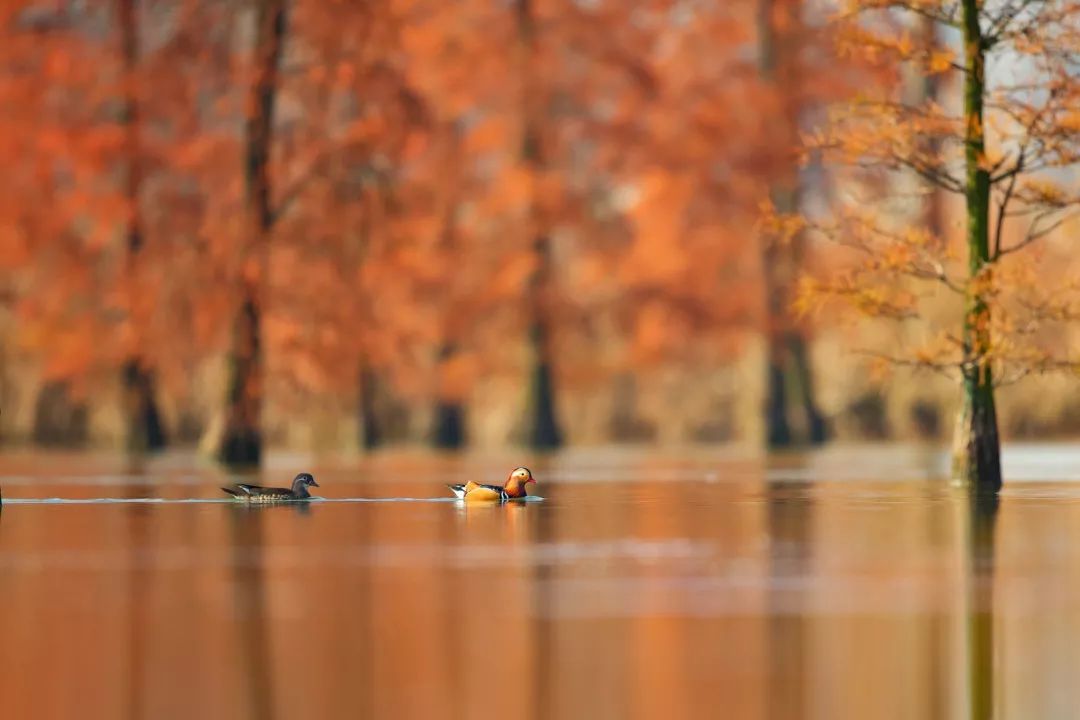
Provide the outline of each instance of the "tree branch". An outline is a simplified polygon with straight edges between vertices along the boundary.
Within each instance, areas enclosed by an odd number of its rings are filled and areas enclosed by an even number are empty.
[[[1002,38],[1009,24],[1022,12],[1027,8],[1037,2],[1045,2],[1045,0],[1022,0],[1016,5],[1008,6],[997,18],[993,20],[990,27],[984,36],[987,48],[995,44]]]
[[[1051,210],[1033,219],[1028,231],[1023,240],[1010,247],[999,249],[994,259],[996,260],[1001,257],[1021,250],[1049,234],[1055,230],[1068,220],[1075,216],[1075,214],[1064,215],[1045,227],[1036,229],[1040,221],[1049,216],[1055,211]]]
[[[927,370],[941,374],[951,379],[957,379],[953,372],[962,372],[963,363],[956,361],[937,361],[929,359],[907,358],[869,350],[854,350],[856,354],[887,362],[892,365],[920,370]]]
[[[1014,167],[1010,173],[1009,183],[998,205],[997,222],[995,230],[994,244],[994,248],[992,256],[992,261],[996,261],[1001,255],[1001,243],[1005,217],[1007,207],[1013,195],[1018,177],[1023,168],[1026,148],[1021,150],[1020,154]]]

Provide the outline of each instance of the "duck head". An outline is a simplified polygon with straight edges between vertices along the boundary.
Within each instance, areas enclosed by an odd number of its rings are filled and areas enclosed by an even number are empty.
[[[301,473],[295,476],[292,485],[292,493],[305,497],[309,495],[307,487],[319,487],[313,476],[309,473]]]
[[[528,483],[537,483],[533,477],[531,472],[528,468],[522,467],[518,467],[512,471],[508,477],[505,487],[509,489],[519,487],[523,489]]]

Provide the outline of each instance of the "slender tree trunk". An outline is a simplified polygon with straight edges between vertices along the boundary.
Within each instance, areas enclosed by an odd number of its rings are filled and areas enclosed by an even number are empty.
[[[564,443],[556,411],[549,301],[552,281],[551,249],[546,214],[539,206],[534,192],[532,200],[533,247],[536,263],[529,289],[528,308],[530,315],[528,336],[531,350],[531,363],[529,387],[527,440],[532,447],[539,449],[555,449]],[[524,127],[522,138],[522,161],[531,170],[534,180],[545,169],[546,159],[538,118],[543,111],[534,80],[536,53],[536,32],[532,0],[517,0],[515,7],[525,83],[523,103]]]
[[[73,399],[67,381],[48,381],[42,387],[36,399],[32,432],[33,443],[47,447],[79,447],[85,444],[88,434],[88,408],[84,401]]]
[[[799,326],[791,311],[795,285],[802,263],[803,247],[802,238],[796,237],[787,243],[779,243],[770,238],[765,238],[763,260],[764,288],[766,293],[767,395],[765,404],[766,440],[770,448],[790,447],[800,441],[819,444],[827,440],[827,425],[816,403],[810,359],[806,344],[806,329]],[[800,203],[800,184],[794,151],[798,132],[797,81],[793,76],[798,62],[797,53],[791,52],[798,37],[800,3],[790,0],[759,0],[759,66],[762,76],[773,84],[786,105],[781,120],[786,126],[779,142],[785,148],[790,148],[789,167],[783,169],[784,178],[776,181],[770,192],[772,202],[780,213],[798,212]],[[792,426],[792,412],[802,410],[804,431],[802,438],[797,438]]]
[[[362,359],[358,374],[358,410],[360,417],[360,446],[366,450],[373,450],[384,443],[384,433],[378,417],[376,406],[376,391],[377,377],[374,371]]]
[[[442,248],[450,258],[459,253],[457,225],[462,184],[464,180],[460,171],[466,161],[461,151],[461,127],[456,123],[448,128],[451,140],[446,164],[447,170],[447,195],[443,221],[441,240]],[[437,448],[456,451],[467,444],[465,403],[458,394],[450,398],[444,396],[441,386],[434,410],[431,432],[431,442]],[[438,355],[440,370],[457,355],[462,323],[458,318],[458,308],[451,303],[444,308],[442,320],[442,341]]]
[[[242,465],[252,465],[260,463],[263,443],[261,429],[263,354],[260,331],[269,235],[273,222],[269,165],[279,66],[285,34],[285,0],[257,0],[255,51],[256,78],[252,90],[251,114],[246,123],[245,186],[250,238],[246,244],[245,260],[252,255],[258,260],[254,272],[246,268],[241,288],[241,304],[234,328],[230,363],[225,427],[220,456],[224,463]]]
[[[979,24],[980,0],[963,0],[964,38],[966,66],[964,86],[967,234],[969,280],[965,308],[963,335],[964,350],[963,405],[958,419],[954,450],[954,476],[958,482],[978,492],[996,492],[1001,489],[1000,449],[992,371],[987,355],[991,348],[990,309],[983,294],[991,271],[989,251],[989,213],[990,191],[989,172],[986,168],[983,111],[985,91],[985,44]]]
[[[531,446],[538,449],[555,449],[564,444],[556,413],[552,361],[553,357],[548,314],[543,300],[544,290],[550,283],[550,251],[548,237],[541,236],[535,239],[535,251],[537,255],[538,265],[533,278],[530,305],[532,309],[532,320],[529,334],[532,350],[532,364],[529,390],[531,419],[528,439]]]
[[[124,122],[126,134],[127,172],[126,195],[131,215],[128,226],[126,266],[127,278],[131,285],[129,302],[133,309],[137,300],[138,285],[134,282],[139,272],[139,258],[144,242],[139,204],[142,177],[139,104],[135,79],[138,61],[138,29],[137,0],[119,0],[117,9],[122,36],[122,54],[125,73],[124,86]],[[126,416],[128,450],[134,452],[163,450],[167,443],[155,396],[155,384],[153,374],[146,366],[141,328],[136,327],[136,338],[134,347],[124,362],[121,375],[124,389],[124,409]]]
[[[245,284],[245,297],[233,328],[232,352],[230,356],[226,422],[220,450],[220,459],[227,464],[245,466],[257,465],[261,462],[262,443],[261,426],[262,382],[262,353],[260,333],[259,312],[255,299],[255,290]]]
[[[464,407],[461,403],[441,401],[436,405],[433,423],[432,443],[435,447],[448,450],[457,450],[466,446],[465,417]]]
[[[378,375],[370,364],[368,348],[362,342],[359,351],[356,374],[358,434],[359,447],[368,452],[382,445],[386,439],[384,424],[377,410],[377,391]],[[363,210],[357,230],[356,241],[351,247],[355,253],[346,259],[346,267],[352,268],[352,273],[359,274],[366,262],[372,239],[373,217],[376,213],[374,203],[381,202],[389,206],[389,187],[381,186],[376,194],[363,192],[359,199]],[[369,314],[370,310],[366,287],[358,287],[360,302],[355,311],[361,317]],[[362,334],[357,339],[366,340]]]
[[[452,450],[463,448],[467,442],[466,431],[465,406],[461,401],[441,398],[437,401],[434,411],[433,423],[431,436],[433,445],[438,448]],[[439,352],[440,362],[446,362],[458,351],[452,342],[444,342]]]

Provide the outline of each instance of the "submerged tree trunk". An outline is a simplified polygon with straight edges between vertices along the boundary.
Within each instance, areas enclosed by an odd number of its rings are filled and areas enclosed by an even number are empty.
[[[269,237],[273,219],[268,162],[270,155],[279,66],[285,34],[285,0],[257,0],[255,58],[256,77],[252,90],[251,110],[246,126],[245,177],[245,198],[249,229],[244,260],[255,258],[257,269],[245,268],[240,308],[234,327],[230,359],[226,419],[220,455],[222,461],[229,464],[246,465],[258,464],[261,459],[263,442],[261,429],[263,352],[260,335],[263,293]]]
[[[139,257],[144,243],[143,239],[139,201],[142,180],[139,107],[135,81],[138,59],[138,22],[136,0],[119,0],[117,9],[122,36],[122,54],[125,73],[123,122],[126,130],[127,175],[126,194],[130,215],[127,233],[126,273],[132,295],[129,299],[132,310],[138,300],[136,279],[139,266]],[[124,390],[123,406],[126,419],[127,448],[133,452],[154,451],[163,449],[167,443],[155,395],[155,384],[152,372],[147,368],[143,351],[143,335],[137,326],[135,345],[124,362],[121,376]]]
[[[550,332],[545,315],[535,311],[530,334],[533,356],[530,380],[530,410],[531,420],[528,439],[531,446],[538,449],[554,449],[563,445],[563,439],[556,415],[554,380],[553,380]]]
[[[376,406],[376,374],[366,363],[362,362],[358,373],[358,410],[360,418],[360,446],[366,450],[372,450],[383,444],[384,434],[378,416]]]
[[[435,447],[448,450],[455,450],[463,448],[466,444],[465,419],[465,410],[461,402],[441,401],[436,404],[433,422],[432,442]]]
[[[533,192],[531,218],[534,233],[533,248],[535,267],[528,292],[530,361],[527,430],[527,442],[536,449],[554,449],[563,445],[563,437],[557,418],[553,369],[554,358],[551,336],[549,295],[551,291],[552,275],[551,250],[546,215]],[[544,169],[547,161],[539,124],[543,109],[533,78],[536,54],[536,29],[531,0],[517,0],[515,7],[522,64],[521,69],[525,79],[523,104],[524,126],[522,136],[521,159],[535,179]]]
[[[763,258],[763,283],[766,296],[767,394],[765,405],[766,441],[769,448],[784,448],[803,442],[819,444],[827,440],[827,425],[816,403],[805,328],[800,328],[791,309],[795,286],[802,263],[803,245],[800,236],[783,243],[766,237]],[[789,106],[783,110],[785,129],[780,143],[792,149],[791,157],[784,160],[790,165],[782,170],[785,179],[777,180],[770,192],[771,201],[782,215],[799,211],[800,185],[794,152],[798,131],[798,113],[794,73],[799,60],[793,46],[797,40],[799,3],[792,0],[759,0],[759,66],[762,76],[774,85],[777,93]],[[795,411],[801,411],[802,433],[797,436],[792,423]]]
[[[122,373],[125,396],[124,407],[127,420],[127,449],[133,453],[160,451],[167,446],[167,437],[155,397],[155,385],[153,373],[140,365],[137,359],[129,359],[125,363]]]
[[[462,170],[467,161],[462,150],[462,124],[458,122],[448,126],[450,143],[446,164],[448,171],[446,176],[447,190],[441,236],[441,247],[448,257],[460,256],[461,249],[458,242],[458,219],[462,189],[465,180]],[[459,450],[467,444],[465,402],[463,398],[463,388],[447,388],[440,382],[432,420],[430,439],[434,447],[447,450]],[[459,309],[454,302],[444,308],[441,325],[442,338],[437,357],[441,376],[448,363],[458,355],[460,342],[463,335]]]
[[[79,447],[86,443],[89,426],[89,412],[85,402],[73,398],[67,381],[48,381],[42,386],[36,399],[32,432],[32,439],[35,444],[47,447]]]
[[[453,400],[440,397],[435,406],[431,435],[432,444],[439,449],[455,450],[464,447],[467,441],[466,430],[465,408],[463,403],[459,400]],[[440,362],[445,362],[454,356],[457,350],[453,343],[446,342],[440,349],[439,356]]]
[[[967,237],[969,278],[963,329],[964,362],[963,373],[963,403],[958,420],[954,448],[954,476],[957,482],[979,492],[996,492],[1001,488],[1000,447],[996,414],[993,375],[988,356],[991,349],[990,310],[984,296],[990,273],[989,234],[990,178],[986,163],[983,118],[985,87],[985,43],[979,24],[980,0],[963,0],[964,40],[966,67],[964,85]]]
[[[260,333],[260,314],[254,298],[255,289],[245,286],[245,297],[234,326],[229,368],[226,420],[220,451],[220,459],[227,464],[246,466],[259,464],[261,460],[262,446],[261,421],[262,389],[262,353]]]

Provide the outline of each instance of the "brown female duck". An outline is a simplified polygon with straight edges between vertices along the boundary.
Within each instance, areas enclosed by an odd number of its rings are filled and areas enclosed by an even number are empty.
[[[237,484],[229,488],[220,488],[226,493],[238,500],[249,502],[268,502],[306,500],[311,498],[308,487],[319,487],[310,473],[301,473],[296,475],[292,483],[291,489],[268,487],[246,484]]]

